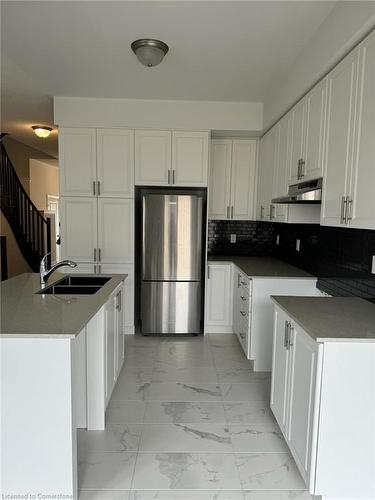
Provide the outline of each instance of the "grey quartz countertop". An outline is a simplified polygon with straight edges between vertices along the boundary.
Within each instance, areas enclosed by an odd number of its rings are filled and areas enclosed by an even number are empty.
[[[248,276],[252,278],[282,278],[313,279],[314,276],[294,266],[288,264],[280,260],[270,257],[259,257],[237,256],[218,256],[208,256],[208,262],[232,262],[237,266]]]
[[[72,338],[76,337],[89,321],[103,305],[121,282],[125,280],[127,274],[104,275],[112,278],[96,293],[91,295],[57,295],[37,294],[41,287],[39,280],[39,274],[25,273],[0,283],[1,305],[0,337]],[[67,275],[55,272],[47,284],[52,284]],[[74,276],[81,276],[75,272]]]
[[[370,342],[375,342],[375,305],[363,299],[352,297],[304,297],[282,296],[272,296],[272,300],[291,317],[294,322],[298,324],[317,342],[347,341],[357,342],[361,341]]]

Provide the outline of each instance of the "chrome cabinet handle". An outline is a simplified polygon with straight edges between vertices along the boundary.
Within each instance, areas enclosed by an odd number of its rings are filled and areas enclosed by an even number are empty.
[[[97,195],[100,196],[101,192],[101,185],[100,181],[97,181]]]
[[[292,337],[292,333],[294,330],[294,329],[293,325],[289,322],[288,337],[288,350],[292,347],[293,347]]]
[[[96,193],[96,183],[97,182],[93,181],[93,194],[95,197]]]
[[[175,184],[175,170],[172,170],[172,184]]]
[[[94,262],[96,262],[97,253],[97,249],[95,247],[94,249]]]
[[[207,269],[207,279],[210,279],[210,267],[208,264]]]
[[[261,205],[261,215],[260,216],[262,220],[264,217],[264,207],[265,206]]]
[[[101,259],[101,248],[98,248],[98,260],[100,263]]]
[[[341,208],[340,223],[342,224],[346,224],[347,220],[347,203],[348,199],[346,196],[342,196],[341,203]]]
[[[352,198],[348,196],[347,199],[347,210],[346,221],[347,223],[352,220],[352,216],[353,200]]]
[[[238,273],[238,278],[237,287],[239,288],[241,285],[241,275],[242,274]]]
[[[285,321],[284,338],[284,346],[287,350],[288,348],[288,344],[289,326],[290,324],[288,320]]]
[[[270,206],[270,220],[273,220],[275,217],[274,213],[275,209],[275,207],[272,203]]]
[[[169,169],[168,172],[168,184],[171,184],[170,179],[170,175],[171,171]]]
[[[122,296],[121,291],[119,291],[116,296],[116,310],[118,310],[120,312],[122,308]]]
[[[231,217],[233,220],[233,216],[234,208],[235,207],[231,206]]]
[[[229,206],[227,206],[227,219],[231,218],[230,217],[229,212]]]

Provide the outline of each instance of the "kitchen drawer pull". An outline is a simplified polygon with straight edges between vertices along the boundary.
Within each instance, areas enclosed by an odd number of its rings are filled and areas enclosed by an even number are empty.
[[[95,197],[96,193],[96,183],[97,182],[93,181],[93,194]]]
[[[292,333],[294,330],[294,328],[290,322],[289,321],[288,338],[288,349],[290,349],[290,347],[293,347],[293,343],[291,339],[292,339]]]
[[[288,320],[285,320],[284,338],[284,346],[287,350],[288,348],[288,344],[289,326],[290,324]]]
[[[116,298],[116,310],[118,310],[120,312],[122,308],[122,297],[121,290],[117,293]]]
[[[172,170],[172,184],[175,184],[175,170]]]
[[[353,199],[351,197],[347,197],[347,211],[346,222],[348,222],[352,220],[352,215]]]
[[[346,224],[347,220],[346,218],[347,216],[347,198],[346,196],[342,196],[341,203],[341,212],[340,223],[342,224]]]

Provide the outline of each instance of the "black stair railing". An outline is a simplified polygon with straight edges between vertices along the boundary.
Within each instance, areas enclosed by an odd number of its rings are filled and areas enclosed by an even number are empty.
[[[47,253],[51,252],[51,231],[50,220],[44,218],[32,202],[20,181],[3,144],[4,143],[0,143],[0,193],[1,209],[9,223],[12,229],[21,251],[26,260],[34,272],[38,272],[41,258]]]

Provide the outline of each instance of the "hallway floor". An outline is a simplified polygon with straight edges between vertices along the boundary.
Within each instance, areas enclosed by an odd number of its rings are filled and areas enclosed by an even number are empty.
[[[78,431],[79,476],[80,500],[307,500],[312,498],[305,490],[304,484],[269,408],[270,377],[268,373],[253,373],[234,335],[210,335],[206,337],[154,337],[126,336],[126,359],[107,410],[106,431]]]

